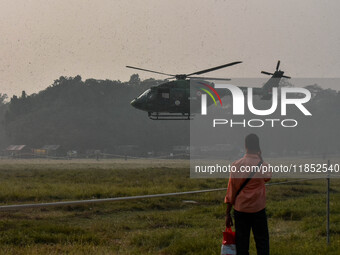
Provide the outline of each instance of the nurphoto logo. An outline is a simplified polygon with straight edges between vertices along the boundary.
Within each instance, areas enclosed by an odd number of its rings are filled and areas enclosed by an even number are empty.
[[[249,87],[246,89],[247,93],[246,100],[243,90],[236,86],[231,84],[215,84],[214,87],[204,83],[199,83],[210,89],[217,97],[220,102],[220,105],[223,106],[221,99],[216,89],[228,89],[232,97],[233,107],[232,114],[240,116],[245,115],[245,101],[247,101],[248,108],[251,113],[258,116],[268,116],[272,114],[277,110],[280,98],[281,116],[287,116],[287,105],[294,105],[306,116],[312,116],[311,112],[307,110],[304,104],[308,102],[311,98],[311,92],[305,88],[300,88],[286,87],[279,89],[275,87],[271,90],[272,100],[271,107],[268,109],[256,109],[254,106],[253,88]],[[298,125],[297,120],[293,119],[256,119],[244,120],[236,122],[232,120],[222,119],[213,119],[213,127],[220,125],[224,125],[229,123],[231,127],[238,125],[253,127],[262,127],[266,123],[270,123],[273,128],[276,122],[280,122],[282,127],[294,127]],[[204,88],[199,88],[206,93],[201,95],[201,115],[207,115],[207,94],[211,97],[215,105],[217,105],[216,101],[212,93],[208,90]],[[278,95],[280,90],[280,96]]]

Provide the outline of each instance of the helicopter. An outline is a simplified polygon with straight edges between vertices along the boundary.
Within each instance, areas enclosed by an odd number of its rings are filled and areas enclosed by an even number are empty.
[[[190,109],[190,79],[194,79],[198,81],[219,80],[232,80],[227,78],[198,77],[192,75],[199,75],[238,64],[242,63],[241,61],[237,61],[188,74],[171,74],[130,66],[125,66],[128,68],[170,76],[166,80],[173,80],[154,86],[153,86],[131,101],[132,106],[140,110],[148,112],[148,117],[153,120],[190,120],[192,116]],[[280,64],[280,59],[277,63],[275,72],[273,73],[262,71],[261,74],[271,75],[271,77],[262,87],[254,88],[254,95],[260,95],[262,100],[267,100],[271,99],[272,87],[278,87],[281,78],[292,78],[288,76],[285,76],[283,71],[279,70]],[[222,96],[229,95],[226,90],[219,94]],[[240,87],[241,90],[245,91],[248,87]],[[213,104],[211,100],[208,104]]]

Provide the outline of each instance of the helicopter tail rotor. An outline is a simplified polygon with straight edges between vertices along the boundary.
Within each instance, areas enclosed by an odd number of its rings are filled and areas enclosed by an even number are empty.
[[[280,70],[279,69],[280,64],[280,60],[279,59],[276,67],[276,71]]]
[[[262,74],[270,75],[274,75],[275,74],[271,73],[265,71],[261,71]]]
[[[279,69],[280,65],[280,60],[278,60],[276,67],[276,71],[273,73],[268,72],[264,71],[261,71],[262,74],[271,75],[269,76],[274,76],[276,78],[285,78],[290,79],[291,77],[284,75],[283,76],[284,72]]]

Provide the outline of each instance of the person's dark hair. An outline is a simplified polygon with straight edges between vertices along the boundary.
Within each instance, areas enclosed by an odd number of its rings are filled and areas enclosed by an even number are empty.
[[[246,136],[245,141],[245,146],[248,150],[252,151],[256,151],[256,152],[260,151],[259,137],[255,134],[250,134]]]

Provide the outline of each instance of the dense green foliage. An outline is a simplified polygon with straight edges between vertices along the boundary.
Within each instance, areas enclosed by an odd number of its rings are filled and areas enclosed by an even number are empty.
[[[1,94],[0,92],[0,144],[2,144],[2,146],[0,146],[0,148],[7,143],[6,136],[4,127],[5,123],[4,121],[5,117],[5,114],[7,110],[7,104],[5,102],[6,98],[7,100],[7,95],[5,94]]]
[[[20,97],[13,96],[7,105],[0,103],[0,116],[6,132],[0,133],[0,138],[3,142],[2,147],[9,144],[25,144],[32,148],[38,148],[47,144],[59,144],[66,150],[77,150],[81,152],[93,149],[97,149],[111,153],[133,155],[144,155],[151,150],[157,153],[171,153],[174,145],[189,145],[190,139],[190,121],[152,121],[148,119],[147,113],[133,108],[130,104],[131,100],[150,87],[163,81],[152,79],[141,81],[137,75],[132,75],[129,82],[89,79],[83,82],[80,76],[72,77],[61,77],[50,86],[37,94],[27,95],[24,91]],[[299,124],[296,128],[270,127],[270,125],[260,128],[248,128],[238,127],[225,129],[225,137],[218,142],[231,144],[235,149],[230,154],[235,157],[243,147],[244,136],[248,133],[255,132],[260,135],[264,153],[270,153],[282,155],[297,155],[301,154],[318,155],[326,155],[340,152],[339,132],[340,128],[340,93],[334,90],[322,88],[316,85],[308,86],[314,97],[305,105],[313,115],[312,117],[305,116],[295,107],[288,106],[289,116],[280,116],[280,109],[270,116],[271,119],[281,119],[286,118],[298,120]],[[266,109],[270,107],[271,101],[261,100],[257,97],[254,105],[259,109]],[[266,116],[255,116],[246,111],[245,119],[258,118],[266,119]],[[228,109],[215,108],[226,112],[226,118],[234,118]],[[135,149],[127,151],[121,146],[133,145]],[[288,82],[283,82],[283,86],[292,86]],[[223,100],[230,102],[230,96]],[[207,134],[206,139],[211,139]]]
[[[48,144],[60,144],[67,150],[75,149],[83,152],[88,149],[99,149],[111,152],[120,145],[135,145],[143,147],[143,152],[156,149],[164,150],[172,145],[188,143],[188,123],[167,123],[150,121],[147,117],[147,113],[136,110],[130,105],[130,101],[151,86],[162,82],[151,79],[140,82],[137,75],[132,75],[130,82],[122,83],[120,81],[100,80],[89,79],[82,82],[80,75],[73,78],[61,77],[45,90],[29,96],[25,94],[19,98],[14,95],[9,104],[5,122],[8,139],[11,144],[25,144],[35,148]]]

